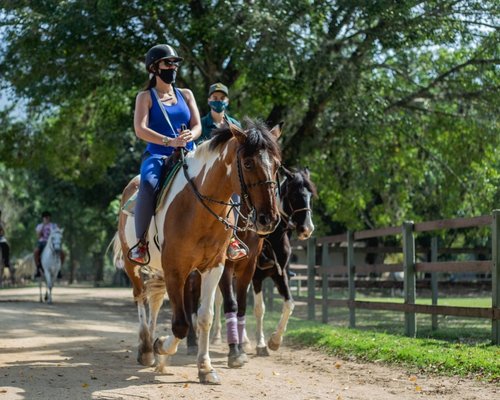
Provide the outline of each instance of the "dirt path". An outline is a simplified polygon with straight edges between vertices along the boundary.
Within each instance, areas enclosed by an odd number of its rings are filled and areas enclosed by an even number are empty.
[[[416,375],[404,370],[376,364],[365,364],[343,361],[314,351],[284,347],[267,358],[256,358],[252,354],[248,364],[241,369],[228,369],[226,365],[226,345],[216,346],[211,351],[212,361],[222,381],[221,386],[206,386],[198,384],[194,357],[186,356],[185,343],[180,347],[165,375],[156,374],[154,369],[141,367],[136,362],[136,336],[137,314],[128,289],[58,288],[54,292],[55,304],[51,306],[38,303],[37,289],[31,288],[0,290],[0,400],[35,399],[65,400],[94,399],[229,399],[233,400],[266,399],[306,400],[327,399],[339,400],[356,399],[436,399],[463,400],[500,398],[499,386],[455,378],[445,378]],[[163,321],[169,317],[165,308],[159,316]],[[162,323],[161,335],[167,330]]]

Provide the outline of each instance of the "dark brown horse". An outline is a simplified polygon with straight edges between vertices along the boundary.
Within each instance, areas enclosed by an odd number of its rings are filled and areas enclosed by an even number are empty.
[[[229,347],[228,362],[229,367],[241,367],[247,358],[242,346],[246,338],[245,325],[246,297],[249,284],[253,280],[255,300],[255,312],[257,320],[257,355],[263,355],[268,354],[262,327],[262,322],[265,308],[262,296],[262,281],[268,277],[272,278],[279,292],[284,298],[282,316],[279,323],[268,344],[270,349],[275,350],[279,348],[290,315],[294,307],[292,296],[289,288],[287,272],[291,254],[290,237],[294,230],[301,241],[310,237],[314,229],[311,217],[311,199],[316,193],[315,187],[311,181],[309,171],[305,169],[294,172],[283,169],[285,177],[281,185],[280,205],[281,221],[277,228],[265,240],[263,236],[247,231],[239,236],[246,243],[250,250],[248,258],[237,262],[226,261],[225,269],[220,281],[219,286],[223,295],[224,309],[226,318],[227,338]],[[193,273],[190,277],[188,288],[192,302],[191,307],[196,307],[196,297],[199,290],[199,276]],[[268,256],[272,261],[267,268],[258,268],[258,261],[262,251],[264,240],[267,241],[272,250]],[[188,351],[194,349],[196,345],[196,333],[191,329],[188,335]]]
[[[212,322],[215,289],[223,270],[232,228],[230,197],[234,193],[240,194],[248,212],[239,218],[245,222],[242,230],[251,229],[262,236],[274,230],[280,219],[275,193],[277,173],[281,157],[276,140],[280,134],[279,126],[269,131],[265,124],[246,120],[247,129],[243,130],[233,125],[214,132],[211,139],[186,156],[184,165],[185,173],[180,173],[175,177],[170,189],[150,226],[148,234],[150,242],[151,260],[147,268],[136,266],[125,257],[124,262],[125,270],[133,285],[133,294],[137,304],[140,322],[138,360],[142,365],[153,365],[155,353],[161,355],[171,355],[176,352],[179,342],[187,335],[188,321],[185,310],[184,286],[189,274],[196,269],[201,272],[201,305],[198,312],[199,347],[197,363],[201,383],[219,383],[219,379],[211,364],[208,350],[209,333]],[[152,344],[157,317],[166,289],[172,309],[172,327],[173,335],[159,338]],[[134,218],[121,212],[118,231],[122,254],[126,254],[135,243]],[[122,199],[122,207],[137,188],[138,182],[137,177],[125,188]],[[145,307],[149,305],[149,317]]]

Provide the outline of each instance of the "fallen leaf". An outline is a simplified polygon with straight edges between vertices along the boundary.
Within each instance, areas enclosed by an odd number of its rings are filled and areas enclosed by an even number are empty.
[[[82,388],[86,388],[90,385],[86,384],[88,383],[84,383],[80,386],[82,386]]]
[[[335,368],[337,368],[337,369],[341,368],[342,364],[341,362],[337,361],[335,364]]]
[[[417,380],[417,377],[415,376],[410,376],[409,379],[409,381],[414,382],[418,381]]]
[[[421,387],[417,385],[416,387],[415,385],[415,391],[420,392],[422,391],[422,388]]]
[[[275,371],[273,371],[273,375],[278,376],[280,375],[280,373]]]
[[[183,388],[188,388],[189,386],[188,382],[187,384],[186,382],[183,386]]]

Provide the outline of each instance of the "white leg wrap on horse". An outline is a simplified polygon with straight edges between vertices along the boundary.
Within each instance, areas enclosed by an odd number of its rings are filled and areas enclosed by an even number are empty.
[[[239,340],[238,343],[244,343],[244,339],[246,335],[245,332],[245,316],[240,316],[242,317],[237,317],[237,321],[238,337]]]

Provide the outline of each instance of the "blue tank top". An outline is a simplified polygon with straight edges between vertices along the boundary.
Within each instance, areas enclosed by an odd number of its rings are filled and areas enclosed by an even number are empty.
[[[150,88],[150,93],[152,102],[152,106],[149,112],[149,120],[148,127],[153,130],[165,136],[171,137],[173,138],[178,136],[178,129],[181,129],[181,125],[184,124],[189,127],[191,116],[189,108],[185,101],[183,96],[179,89],[175,88],[174,89],[177,100],[175,105],[168,106],[161,103],[161,105],[165,110],[175,131],[173,133],[162,112],[154,94]],[[157,144],[147,143],[146,151],[152,154],[157,154],[170,156],[175,148]],[[186,145],[186,149],[190,151],[193,150],[193,142],[191,142]]]

